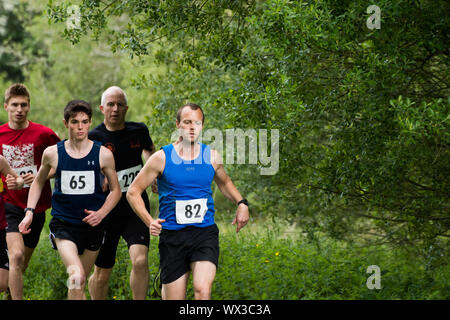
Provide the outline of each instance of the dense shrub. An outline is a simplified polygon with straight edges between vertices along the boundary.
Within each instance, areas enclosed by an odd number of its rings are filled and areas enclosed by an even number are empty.
[[[289,228],[267,222],[253,222],[237,234],[229,222],[222,221],[218,223],[220,231],[220,254],[219,267],[213,289],[212,298],[218,300],[241,299],[261,300],[266,299],[294,300],[305,299],[450,299],[448,281],[450,273],[447,263],[434,264],[430,256],[426,259],[418,258],[398,249],[385,246],[361,247],[319,236],[313,241],[308,240],[301,232],[300,228]],[[51,248],[48,242],[47,230],[44,230],[39,244],[35,252],[25,276],[24,294],[26,299],[66,299],[66,276],[63,265],[56,251]],[[116,262],[111,279],[108,299],[125,300],[132,298],[129,282],[131,266],[125,242],[120,240]],[[158,238],[152,238],[149,255],[150,281],[148,299],[160,299],[154,288],[154,281],[158,274],[159,261],[158,250]],[[371,273],[366,272],[369,265],[378,265],[381,271],[381,289],[368,289],[366,282]],[[191,283],[188,287],[188,299],[194,298]]]

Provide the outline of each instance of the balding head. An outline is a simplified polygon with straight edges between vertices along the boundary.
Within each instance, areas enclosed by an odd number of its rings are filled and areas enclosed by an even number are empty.
[[[122,130],[125,126],[125,119],[128,108],[127,102],[127,98],[125,93],[120,87],[114,86],[105,90],[102,96],[101,104],[100,109],[104,116],[104,123],[107,129],[111,131]]]
[[[125,93],[120,87],[116,86],[111,86],[104,91],[101,97],[101,105],[104,106],[105,106],[106,101],[106,97],[111,94],[119,94],[123,95],[124,100],[126,105],[128,105],[127,98],[126,94]]]

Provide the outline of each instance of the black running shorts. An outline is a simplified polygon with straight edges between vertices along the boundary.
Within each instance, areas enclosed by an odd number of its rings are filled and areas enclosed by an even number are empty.
[[[6,239],[6,233],[5,229],[1,230],[0,231],[0,268],[3,269],[9,270],[9,262],[7,246]]]
[[[45,221],[45,212],[40,213],[36,212],[33,215],[32,223],[29,227],[32,231],[28,234],[23,234],[23,240],[26,247],[31,248],[35,248],[39,242],[40,234],[43,228]],[[19,232],[18,226],[21,222],[25,216],[24,209],[9,203],[4,202],[6,217],[8,225],[5,232]]]
[[[112,268],[115,264],[117,248],[121,235],[126,242],[129,249],[133,244],[140,244],[149,247],[150,239],[149,229],[141,219],[129,208],[128,214],[123,214],[123,211],[119,216],[114,210],[108,214],[112,215],[108,221],[106,221],[105,230],[105,238],[96,260],[95,265],[101,268]],[[125,211],[127,208],[123,208]]]
[[[50,235],[49,233],[50,239],[53,249],[57,250],[56,244],[54,240],[55,238],[69,240],[76,244],[78,250],[78,254],[82,255],[85,249],[92,251],[96,251],[100,249],[104,238],[104,230],[103,226],[99,226],[93,227],[84,223],[80,225],[70,223],[57,218],[53,217],[49,223]]]
[[[161,279],[162,283],[166,284],[174,281],[190,270],[190,263],[197,261],[209,261],[218,266],[219,254],[219,231],[217,225],[202,228],[189,226],[180,230],[162,230],[160,237],[159,244]]]

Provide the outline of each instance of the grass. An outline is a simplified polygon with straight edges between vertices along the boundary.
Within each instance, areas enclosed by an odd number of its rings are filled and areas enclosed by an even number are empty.
[[[213,288],[212,298],[218,300],[238,299],[243,300],[249,299],[254,300],[275,299],[279,300],[319,299],[450,299],[449,285],[450,273],[448,263],[442,262],[431,267],[421,258],[413,257],[402,251],[383,246],[359,248],[324,237],[314,242],[308,241],[299,228],[266,221],[252,221],[237,235],[230,221],[221,220],[217,222],[220,230],[220,253],[219,266]],[[44,227],[40,242],[34,254],[24,278],[24,298],[33,300],[52,299],[66,299],[66,276],[64,267],[56,251],[51,249],[48,239],[48,229]],[[131,299],[131,291],[129,285],[129,275],[131,266],[125,242],[121,239],[118,250],[116,263],[112,274],[108,299],[121,300]],[[160,299],[152,286],[159,268],[157,238],[152,237],[149,254],[150,283],[148,299]],[[366,282],[370,275],[366,271],[369,265],[378,265],[381,271],[381,289],[368,289]],[[188,285],[188,300],[193,298],[192,285]]]

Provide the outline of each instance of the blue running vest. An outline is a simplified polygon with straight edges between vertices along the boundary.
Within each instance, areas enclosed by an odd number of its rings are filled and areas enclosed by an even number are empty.
[[[178,230],[188,226],[205,227],[213,225],[215,212],[211,186],[215,173],[215,171],[211,163],[211,150],[209,146],[201,144],[201,150],[199,156],[193,160],[184,160],[179,157],[172,144],[161,147],[165,154],[165,167],[161,176],[157,178],[159,198],[159,218],[167,220],[162,224],[163,229],[174,230]]]
[[[57,142],[58,163],[55,175],[55,182],[54,191],[52,197],[52,216],[73,224],[83,224],[82,219],[87,216],[83,209],[96,211],[101,208],[106,198],[102,190],[103,175],[100,166],[100,155],[101,142],[95,141],[89,153],[84,157],[79,159],[75,159],[69,156],[66,151],[64,145],[64,141]]]

